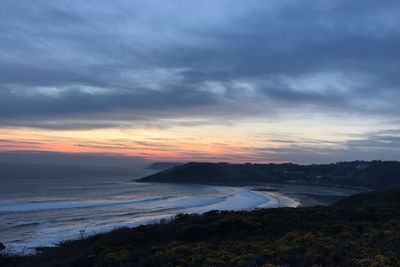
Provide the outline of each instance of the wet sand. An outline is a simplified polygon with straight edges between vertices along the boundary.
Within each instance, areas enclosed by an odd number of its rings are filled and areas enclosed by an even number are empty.
[[[348,196],[366,191],[365,189],[351,188],[331,186],[321,186],[311,185],[291,184],[268,183],[261,183],[250,186],[251,190],[258,192],[264,192],[278,199],[279,203],[279,206],[292,207],[323,205],[328,205],[333,203]]]

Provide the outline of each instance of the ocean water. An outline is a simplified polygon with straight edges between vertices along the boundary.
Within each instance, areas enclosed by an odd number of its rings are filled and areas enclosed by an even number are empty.
[[[30,165],[10,165],[0,164],[0,241],[6,245],[8,253],[33,253],[35,248],[45,246],[53,246],[65,240],[75,239],[97,233],[109,231],[120,227],[133,226],[145,223],[154,222],[162,218],[170,218],[178,213],[202,213],[211,210],[236,210],[249,209],[257,207],[274,207],[278,205],[278,200],[267,193],[255,192],[245,187],[231,187],[196,185],[187,185],[152,183],[139,183],[132,180],[155,172],[139,167],[126,169],[120,168],[96,167],[81,167]]]

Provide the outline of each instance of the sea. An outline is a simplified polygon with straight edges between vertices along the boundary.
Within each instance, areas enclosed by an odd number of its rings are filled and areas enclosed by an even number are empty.
[[[189,184],[144,183],[136,182],[137,179],[156,172],[141,166],[127,168],[98,166],[57,166],[41,164],[0,164],[0,242],[6,245],[6,253],[25,254],[35,253],[36,248],[43,247],[55,246],[64,241],[82,238],[98,233],[106,232],[123,227],[132,227],[142,224],[154,223],[162,219],[169,219],[179,213],[202,213],[212,210],[245,210],[261,207],[278,207],[278,199],[267,192],[256,192],[247,187],[212,186]]]

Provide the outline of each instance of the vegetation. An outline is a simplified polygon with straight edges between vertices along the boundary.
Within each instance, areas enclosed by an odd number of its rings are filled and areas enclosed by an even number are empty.
[[[264,182],[283,182],[315,184],[331,184],[372,188],[382,188],[395,185],[400,185],[400,162],[392,161],[372,161],[370,162],[358,161],[352,162],[340,162],[331,164],[311,165],[299,165],[290,163],[280,164],[249,164],[207,163],[198,163],[194,162],[168,169],[138,180],[142,182],[170,182],[187,183],[220,184],[226,185],[239,184],[246,184]]]
[[[363,266],[400,266],[400,188],[382,192],[373,192],[352,196],[338,202],[331,206],[319,206],[313,207],[264,209],[239,212],[222,212],[214,211],[201,215],[179,214],[174,220],[130,229],[120,229],[113,232],[75,241],[66,242],[57,248],[44,249],[39,255],[22,257],[4,257],[0,259],[0,266],[154,266]]]

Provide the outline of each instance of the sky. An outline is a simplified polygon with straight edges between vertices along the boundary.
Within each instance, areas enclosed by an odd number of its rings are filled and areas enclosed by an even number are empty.
[[[74,157],[86,157],[144,161],[203,161],[323,163],[352,160],[400,160],[400,2],[396,0],[339,0],[335,1],[321,0],[251,0],[247,1],[225,0],[113,1],[97,0],[77,1],[44,0],[14,1],[0,0],[0,160],[43,159]]]

